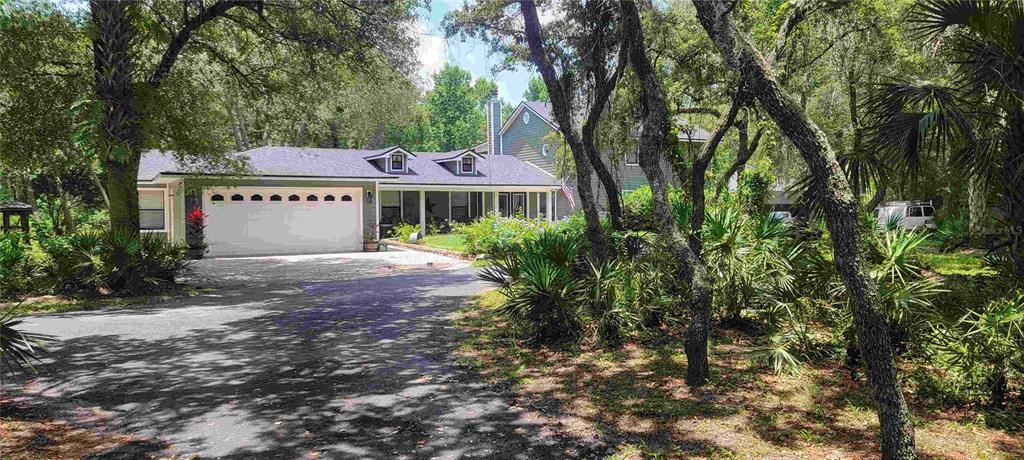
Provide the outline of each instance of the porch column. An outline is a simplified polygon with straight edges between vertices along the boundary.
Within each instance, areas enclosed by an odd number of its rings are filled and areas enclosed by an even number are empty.
[[[419,193],[419,209],[420,231],[420,237],[426,236],[427,225],[426,221],[425,190],[421,190]]]
[[[492,192],[493,196],[493,211],[500,216],[499,205],[499,200],[498,198],[499,194],[497,191],[493,191],[495,192]]]
[[[546,209],[547,219],[550,223],[554,220],[553,217],[554,213],[553,206],[553,201],[552,199],[553,195],[551,191],[545,192],[546,200]]]

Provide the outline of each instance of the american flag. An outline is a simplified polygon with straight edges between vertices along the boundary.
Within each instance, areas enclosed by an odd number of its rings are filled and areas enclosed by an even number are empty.
[[[565,180],[562,180],[560,187],[562,192],[565,196],[569,203],[571,208],[575,210],[576,203],[573,197],[573,191],[571,186],[569,186]]]

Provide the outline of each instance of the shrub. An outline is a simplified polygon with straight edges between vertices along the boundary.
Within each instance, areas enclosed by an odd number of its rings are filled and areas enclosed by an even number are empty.
[[[760,214],[772,211],[769,202],[776,179],[771,171],[772,167],[766,156],[761,159],[739,173],[737,188],[740,201],[745,211],[749,214]]]
[[[466,237],[465,245],[467,253],[497,255],[506,253],[523,244],[534,239],[544,231],[552,228],[553,224],[543,219],[529,219],[501,217],[492,213],[475,221],[470,224],[459,226],[456,229]]]
[[[940,249],[944,251],[948,251],[968,246],[970,243],[969,220],[967,216],[962,215],[954,215],[938,221],[936,230],[932,236],[933,240]]]
[[[176,277],[187,270],[186,247],[168,240],[159,234],[145,233],[141,235],[107,231],[103,232],[84,232],[64,238],[53,238],[43,247],[52,260],[49,269],[58,290],[64,292],[96,292],[120,295],[140,294],[154,288],[172,285]]]
[[[517,244],[515,251],[506,251],[490,266],[480,273],[481,279],[495,283],[508,299],[500,311],[513,327],[520,331],[534,344],[547,345],[578,339],[581,329],[581,314],[577,297],[580,285],[574,269],[579,263],[580,240],[558,232],[542,232],[535,238]]]
[[[623,198],[623,225],[627,230],[640,231],[658,231],[658,225],[654,216],[652,191],[649,186],[642,186],[626,194]],[[672,207],[677,226],[684,227],[688,225],[690,210],[689,202],[682,190],[669,187],[668,194],[669,202]]]
[[[0,386],[3,382],[3,376],[8,373],[13,374],[15,370],[30,371],[34,370],[32,361],[39,361],[38,355],[40,351],[45,351],[45,342],[49,340],[48,336],[23,331],[19,328],[21,321],[17,313],[19,308],[11,305],[4,310],[0,310]]]
[[[31,256],[29,246],[23,242],[22,234],[18,232],[13,232],[0,235],[0,298],[11,298],[31,291],[39,273],[39,262]]]
[[[389,236],[397,239],[402,242],[406,242],[411,234],[420,232],[419,226],[403,222],[401,222],[393,226],[390,231]]]

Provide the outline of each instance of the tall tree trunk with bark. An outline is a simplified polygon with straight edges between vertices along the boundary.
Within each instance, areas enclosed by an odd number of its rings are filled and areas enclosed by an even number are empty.
[[[90,0],[90,6],[94,32],[93,41],[95,92],[104,107],[102,126],[106,147],[101,158],[104,171],[104,183],[110,202],[109,210],[111,229],[138,234],[140,225],[136,183],[140,158],[141,114],[136,105],[132,75],[132,54],[129,49],[133,34],[130,15],[131,2],[112,0]]]
[[[821,192],[826,221],[833,242],[835,265],[851,299],[854,321],[861,352],[866,363],[880,422],[880,440],[883,459],[915,459],[913,423],[899,384],[887,320],[878,308],[879,299],[877,287],[868,277],[863,260],[857,251],[858,235],[857,206],[844,173],[839,165],[824,133],[809,120],[792,97],[785,93],[772,76],[770,66],[736,27],[731,18],[729,2],[720,0],[694,2],[698,18],[728,65],[739,71],[748,89],[801,153]]]
[[[687,384],[692,387],[700,387],[706,383],[710,374],[707,350],[711,324],[711,308],[712,294],[709,276],[705,267],[694,252],[682,231],[676,226],[667,196],[667,184],[661,165],[661,159],[669,137],[670,120],[664,94],[656,72],[646,54],[642,26],[636,4],[631,0],[622,0],[620,4],[625,28],[633,37],[624,37],[629,46],[629,61],[640,82],[641,118],[642,129],[639,141],[639,162],[652,191],[653,205],[659,231],[666,240],[678,267],[677,279],[685,286],[690,288],[690,309],[692,317],[684,338],[684,347],[687,358]]]
[[[1006,146],[999,174],[1001,185],[1000,207],[1007,230],[1007,242],[1011,259],[1015,264],[1017,276],[1024,278],[1024,109],[1018,106],[1015,110],[1008,114],[1005,142]]]
[[[535,1],[531,0],[521,0],[519,4],[524,18],[524,32],[530,51],[530,59],[537,68],[548,90],[553,112],[564,142],[570,149],[575,164],[577,187],[587,226],[587,236],[594,257],[599,263],[612,255],[610,244],[601,227],[601,219],[597,206],[597,201],[593,190],[592,179],[593,169],[586,146],[575,130],[572,115],[572,93],[568,87],[569,82],[560,80],[547,54],[545,47]],[[603,106],[591,107],[591,113],[587,120],[599,118],[600,114],[594,114],[594,110],[603,111]]]

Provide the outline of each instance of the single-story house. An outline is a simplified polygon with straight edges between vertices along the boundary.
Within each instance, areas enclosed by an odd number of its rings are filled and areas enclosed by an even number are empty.
[[[496,210],[503,216],[516,215],[553,219],[558,213],[555,196],[562,193],[555,176],[515,156],[482,155],[470,149],[447,152],[411,152],[399,146],[369,150],[266,146],[238,153],[247,159],[248,174],[212,174],[195,171],[175,160],[172,154],[150,150],[143,155],[138,175],[141,226],[144,232],[163,232],[172,240],[185,242],[185,213],[198,207],[208,215],[205,236],[210,256],[226,256],[359,251],[365,234],[385,235],[398,221],[418,223],[423,234],[431,221],[467,222]]]

